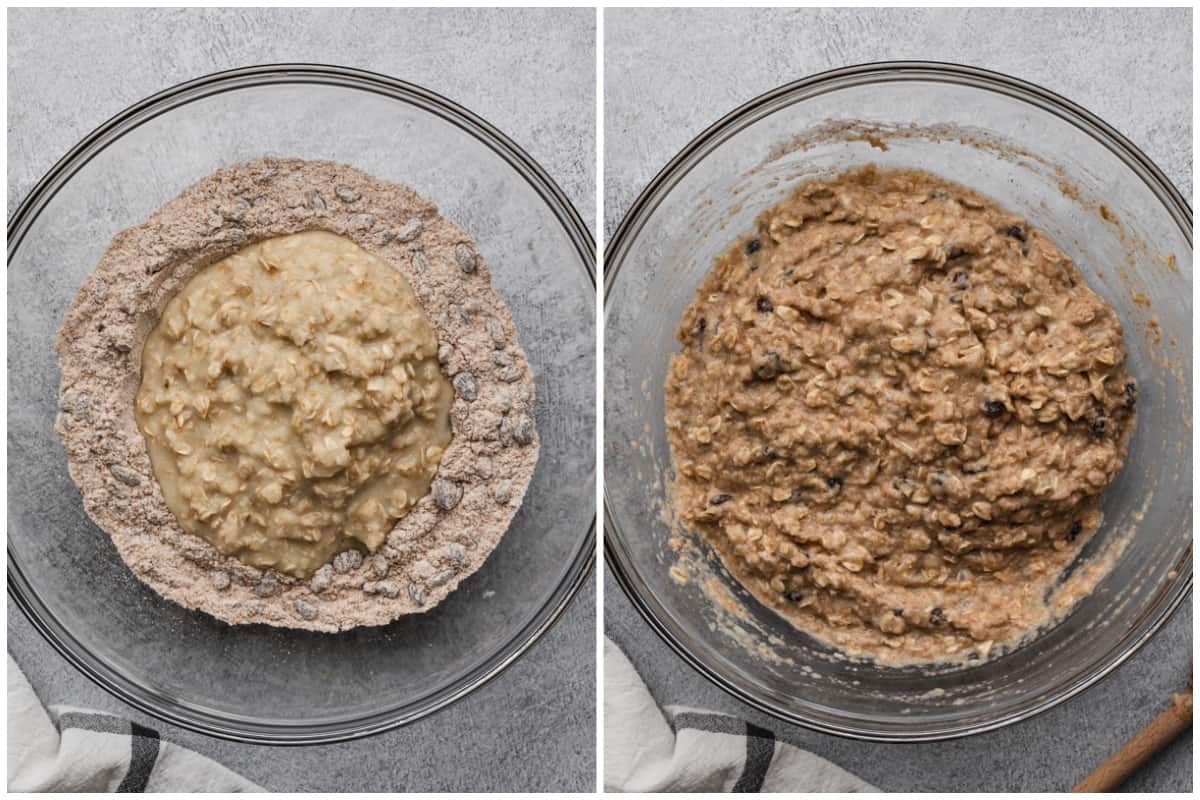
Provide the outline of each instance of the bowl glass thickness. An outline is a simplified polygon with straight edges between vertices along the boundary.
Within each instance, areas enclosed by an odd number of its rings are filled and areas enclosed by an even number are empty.
[[[340,68],[291,65],[238,70],[194,81],[141,102],[90,135],[51,171],[9,222],[9,593],[52,644],[85,673],[119,697],[151,714],[202,732],[258,742],[307,743],[352,738],[393,727],[432,712],[480,685],[518,657],[556,620],[589,572],[594,550],[594,404],[594,262],[590,235],[564,195],[526,154],[482,119],[427,91],[389,78]],[[91,522],[67,473],[65,456],[53,429],[59,376],[52,343],[71,299],[119,230],[142,222],[181,190],[219,168],[264,155],[334,160],[412,187],[472,234],[491,266],[496,288],[511,310],[536,379],[540,459],[523,507],[485,565],[431,612],[334,635],[251,626],[230,626],[161,599],[129,572],[106,535]]]
[[[711,680],[750,704],[786,720],[832,733],[883,740],[931,740],[988,730],[1042,711],[1096,682],[1143,644],[1187,595],[1191,584],[1191,306],[1191,210],[1170,183],[1135,147],[1094,116],[1045,90],[995,74],[949,65],[903,62],[848,68],[783,87],[731,113],[695,140],[660,173],[627,215],[608,250],[606,274],[606,550],[609,566],[640,612],[676,651]],[[867,164],[924,169],[981,191],[1049,233],[1077,263],[1094,289],[1114,305],[1125,327],[1130,369],[1141,387],[1136,429],[1124,470],[1105,495],[1105,525],[1085,550],[1089,555],[1113,544],[1122,531],[1135,531],[1116,567],[1064,622],[1022,648],[980,666],[892,669],[831,658],[833,651],[793,628],[740,588],[714,559],[682,586],[670,577],[669,528],[660,517],[670,461],[663,423],[663,384],[679,318],[716,256],[737,237],[753,231],[755,218],[806,178]],[[892,132],[884,150],[864,136],[830,134],[829,122],[850,121]],[[724,586],[744,616],[727,614],[699,586],[712,578]],[[1147,327],[1153,315],[1161,326],[1161,345]],[[756,655],[756,644],[779,655],[778,661]],[[1101,201],[1115,222],[1097,213]]]

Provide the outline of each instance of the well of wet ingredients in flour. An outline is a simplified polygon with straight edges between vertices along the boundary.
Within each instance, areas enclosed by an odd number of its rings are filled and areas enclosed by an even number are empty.
[[[56,345],[61,376],[55,425],[86,512],[107,535],[132,573],[167,599],[233,624],[255,623],[330,632],[383,623],[433,608],[481,566],[504,535],[529,486],[539,451],[533,375],[510,314],[492,285],[492,268],[471,236],[410,189],[332,162],[261,158],[219,170],[191,185],[141,224],[119,232],[65,314]]]
[[[760,217],[756,232],[720,256],[680,321],[681,352],[672,358],[666,383],[666,421],[676,478],[671,497],[678,519],[704,536],[732,571],[755,595],[801,628],[845,652],[892,664],[983,658],[1047,625],[1073,598],[1047,599],[1067,566],[1100,524],[1099,497],[1121,468],[1134,418],[1138,387],[1126,370],[1122,327],[1112,308],[1088,287],[1077,268],[1044,233],[975,192],[925,173],[868,168],[809,183]]]
[[[455,392],[438,367],[436,333],[401,273],[350,240],[325,231],[311,231],[257,243],[201,271],[171,300],[144,347],[136,414],[166,503],[183,527],[245,563],[305,578],[347,547],[376,551],[392,527],[426,494],[450,438],[449,411]]]

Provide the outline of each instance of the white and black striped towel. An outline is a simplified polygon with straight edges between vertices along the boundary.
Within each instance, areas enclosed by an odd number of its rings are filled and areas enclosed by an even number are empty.
[[[773,732],[737,718],[683,707],[659,708],[630,661],[613,642],[606,638],[604,668],[604,781],[607,792],[873,792],[878,790],[825,759],[775,739]]]
[[[58,706],[45,709],[11,656],[8,660],[8,734],[7,738],[8,790],[16,792],[254,792],[263,789],[209,759],[187,749],[161,740],[157,731],[119,717]]]

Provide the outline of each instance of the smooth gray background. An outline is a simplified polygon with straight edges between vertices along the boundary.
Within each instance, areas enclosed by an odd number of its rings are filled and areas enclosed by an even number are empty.
[[[609,236],[640,192],[667,161],[710,124],[739,105],[783,83],[832,68],[887,59],[921,59],[957,62],[1004,72],[1054,90],[1104,118],[1145,151],[1190,199],[1192,191],[1192,11],[888,9],[693,10],[610,10],[605,12],[605,229]],[[1035,719],[997,732],[945,743],[918,745],[886,745],[849,741],[786,725],[733,699],[687,666],[650,630],[610,575],[605,580],[605,633],[626,651],[660,704],[686,704],[741,715],[891,791],[1060,791],[1072,786],[1170,703],[1170,694],[1185,687],[1191,672],[1192,614],[1191,598],[1147,646],[1106,680],[1075,699]],[[1191,791],[1193,770],[1190,730],[1124,786],[1131,791]]]
[[[177,83],[215,71],[257,63],[293,61],[322,62],[377,71],[423,85],[483,116],[528,151],[562,187],[588,224],[594,228],[595,104],[595,12],[589,9],[544,11],[414,10],[99,10],[9,11],[8,199],[10,212],[51,165],[92,128],[139,99]],[[134,711],[92,684],[49,647],[14,606],[8,608],[8,647],[44,702],[72,704],[125,715],[159,730],[164,737],[212,757],[270,789],[300,791],[588,791],[595,787],[595,590],[590,580],[559,623],[509,670],[451,708],[399,730],[354,743],[307,748],[275,748],[238,745],[183,731]]]

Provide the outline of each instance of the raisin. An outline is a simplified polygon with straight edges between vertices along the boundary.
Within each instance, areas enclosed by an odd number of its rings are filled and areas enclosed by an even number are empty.
[[[703,334],[706,329],[707,325],[707,321],[705,317],[699,317],[697,324],[697,334]]]
[[[968,254],[968,251],[964,248],[956,244],[952,244],[947,247],[946,254],[948,260],[956,259]]]
[[[1071,525],[1067,533],[1067,537],[1068,541],[1075,541],[1081,532],[1083,527],[1080,521],[1076,520]]]
[[[827,486],[831,491],[836,492],[842,488],[843,482],[842,478],[835,476],[825,477],[825,482]]]
[[[784,596],[789,602],[798,603],[802,601],[804,597],[803,593],[796,591],[787,591]]]
[[[728,502],[732,499],[732,496],[728,494],[718,494],[710,499],[710,505],[718,506]]]
[[[1127,382],[1124,386],[1124,398],[1123,407],[1126,409],[1132,409],[1136,405],[1138,394],[1138,389],[1136,384],[1132,382]]]
[[[762,247],[762,242],[758,239],[751,239],[746,246],[746,252],[751,255],[759,251]]]
[[[953,304],[957,304],[962,305],[962,300],[961,295],[956,294],[949,297],[949,302]]]
[[[982,473],[987,471],[987,465],[976,464],[972,465],[963,465],[962,470],[963,474],[973,475]]]
[[[1092,435],[1097,437],[1101,436],[1106,432],[1108,425],[1108,417],[1101,413],[1089,419],[1088,424],[1089,430]]]
[[[756,302],[757,310],[762,313],[770,313],[774,311],[774,306],[768,298],[764,297],[759,297]]]
[[[768,445],[763,446],[763,455],[769,459],[776,459],[780,457],[778,452]]]
[[[776,351],[767,351],[764,356],[763,361],[754,367],[754,375],[760,379],[766,381],[774,379],[782,370],[782,360]]]
[[[945,625],[947,621],[944,614],[944,610],[940,607],[934,607],[930,612],[929,620],[931,625],[938,626]]]
[[[1008,236],[1022,242],[1027,242],[1027,234],[1024,228],[1018,225],[1013,225],[1006,229],[1004,233]]]
[[[994,418],[1000,416],[1006,410],[1006,406],[1002,401],[994,400],[988,400],[984,402],[983,407],[984,414],[989,417]]]
[[[954,274],[952,279],[955,287],[961,290],[967,289],[969,285],[969,279],[968,274],[964,271],[959,271]]]

